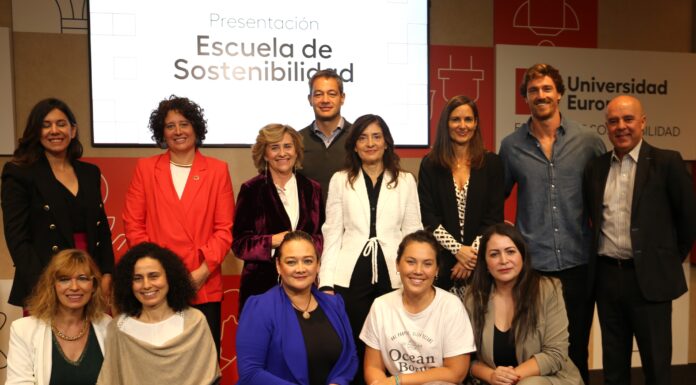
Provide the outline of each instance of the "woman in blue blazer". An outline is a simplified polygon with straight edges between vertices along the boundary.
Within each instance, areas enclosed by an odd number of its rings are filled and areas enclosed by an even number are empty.
[[[280,279],[280,284],[261,295],[249,297],[245,305],[239,323],[236,340],[239,380],[239,385],[272,384],[331,384],[342,385],[351,383],[357,369],[357,356],[350,326],[341,297],[329,295],[318,291],[314,285],[319,269],[319,263],[312,237],[303,231],[294,231],[286,234],[275,255],[276,266]]]

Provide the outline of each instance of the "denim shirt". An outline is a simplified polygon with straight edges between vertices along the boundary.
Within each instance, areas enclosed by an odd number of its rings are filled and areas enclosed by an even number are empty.
[[[579,124],[562,118],[552,150],[551,160],[547,159],[539,142],[531,133],[529,129],[531,123],[531,119],[505,138],[501,144],[500,153],[505,169],[505,191],[507,197],[516,183],[518,185],[516,225],[528,244],[528,254],[531,258],[532,265],[536,270],[552,272],[563,270],[588,263],[592,236],[589,226],[587,210],[583,206],[582,186],[583,172],[588,161],[606,152],[606,147],[599,136],[583,129]]]

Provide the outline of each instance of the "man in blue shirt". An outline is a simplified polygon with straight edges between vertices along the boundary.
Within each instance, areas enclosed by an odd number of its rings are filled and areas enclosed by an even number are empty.
[[[505,188],[508,196],[516,183],[518,187],[516,224],[528,244],[532,266],[542,274],[559,278],[563,285],[563,291],[569,322],[569,356],[580,370],[584,380],[588,384],[588,345],[594,305],[588,282],[588,265],[592,236],[589,226],[588,213],[583,204],[582,187],[583,170],[588,161],[605,152],[605,147],[600,137],[583,129],[579,124],[563,118],[560,113],[559,104],[564,91],[563,79],[557,69],[547,64],[537,64],[526,70],[520,90],[531,111],[530,119],[501,142],[500,155],[505,166]]]

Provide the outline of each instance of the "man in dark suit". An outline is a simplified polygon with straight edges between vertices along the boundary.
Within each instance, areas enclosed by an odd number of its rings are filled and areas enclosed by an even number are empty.
[[[341,108],[345,100],[345,94],[343,88],[343,79],[332,69],[324,69],[316,72],[309,81],[309,91],[308,100],[314,111],[315,119],[311,124],[300,131],[304,146],[304,156],[303,167],[300,171],[303,175],[320,183],[322,190],[323,203],[326,203],[330,179],[335,172],[343,168],[345,161],[345,142],[348,135],[346,133],[352,125],[341,116]]]
[[[584,181],[585,198],[589,208],[594,230],[594,246],[597,253],[590,259],[602,336],[603,361],[605,384],[630,384],[630,373],[633,335],[637,341],[647,384],[671,384],[670,370],[672,347],[671,321],[672,301],[687,291],[682,264],[696,237],[696,200],[691,182],[679,152],[655,148],[642,140],[646,119],[641,103],[635,97],[622,95],[615,98],[607,105],[606,124],[609,138],[615,149],[590,162],[585,170]]]

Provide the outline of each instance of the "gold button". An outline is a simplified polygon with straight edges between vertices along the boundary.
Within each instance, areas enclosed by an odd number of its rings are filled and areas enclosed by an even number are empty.
[[[99,246],[100,244],[100,243],[98,240],[96,243],[97,248]]]
[[[50,249],[54,252],[57,252],[59,248],[57,248],[59,247],[55,245]]]
[[[99,208],[103,208],[103,204],[101,202],[99,205]]]
[[[96,226],[99,226],[101,223],[101,221],[97,221],[96,224]]]
[[[44,211],[49,211],[50,209],[49,205],[44,205],[43,207]]]
[[[50,224],[49,227],[50,230],[54,230],[56,229],[56,225],[54,224]]]

